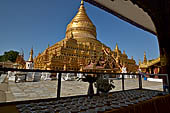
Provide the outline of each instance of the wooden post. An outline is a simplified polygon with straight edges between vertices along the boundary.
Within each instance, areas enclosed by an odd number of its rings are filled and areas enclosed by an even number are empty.
[[[124,92],[124,74],[122,72],[122,89]]]
[[[142,89],[142,75],[140,73],[139,78],[139,89]]]
[[[59,73],[58,77],[58,81],[57,92],[57,99],[60,99],[61,89],[61,78],[62,74],[61,76],[62,73]]]

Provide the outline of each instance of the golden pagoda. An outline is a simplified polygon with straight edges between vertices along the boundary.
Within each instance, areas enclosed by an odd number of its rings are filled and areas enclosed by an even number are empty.
[[[17,57],[15,63],[14,62],[13,67],[20,69],[25,69],[26,65],[26,63],[24,59],[24,53],[20,53]]]
[[[142,59],[144,59],[142,63],[140,60],[139,67],[140,69],[141,67],[142,72],[146,73],[155,74],[156,74],[155,70],[156,71],[158,72],[156,73],[161,73],[160,69],[161,71],[161,68],[162,64],[161,66],[161,61],[160,57],[159,57],[155,59],[147,60],[146,53],[145,51],[144,53],[144,58]]]
[[[98,58],[102,57],[106,59],[103,60],[109,60],[106,62],[112,62],[114,60],[115,66],[120,68],[121,63],[122,64],[128,64],[136,66],[136,62],[132,59],[128,59],[126,54],[121,54],[121,52],[118,48],[118,45],[116,45],[116,49],[112,51],[111,49],[102,43],[98,40],[97,39],[96,27],[95,26],[92,22],[88,16],[84,7],[84,3],[83,0],[81,0],[81,4],[79,9],[77,13],[72,20],[67,26],[65,37],[64,39],[56,43],[50,47],[46,48],[44,52],[38,54],[38,56],[34,58],[34,67],[35,69],[54,70],[72,70],[76,71],[83,70],[83,67],[86,67],[91,62],[96,62]],[[109,69],[114,70],[112,66],[111,68]],[[107,53],[103,52],[107,50]],[[116,65],[116,60],[118,61]]]

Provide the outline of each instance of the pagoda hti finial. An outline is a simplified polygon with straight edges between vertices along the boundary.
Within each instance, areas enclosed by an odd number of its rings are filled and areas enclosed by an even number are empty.
[[[33,62],[33,48],[32,46],[30,53],[30,55],[28,61]]]
[[[146,59],[146,52],[144,50],[144,59]]]
[[[31,56],[33,56],[33,48],[32,46],[30,53]]]
[[[126,54],[124,49],[123,52],[124,56]]]
[[[118,51],[119,50],[118,45],[116,42],[116,48],[114,49]]]
[[[139,65],[141,65],[141,60],[139,58]]]
[[[147,63],[146,52],[144,50],[144,59],[143,63]]]
[[[81,5],[84,5],[84,1],[82,0],[81,1]]]

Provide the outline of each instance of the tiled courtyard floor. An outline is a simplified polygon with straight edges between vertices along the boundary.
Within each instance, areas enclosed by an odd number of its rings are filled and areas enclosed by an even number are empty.
[[[51,81],[47,81],[33,82],[23,82],[19,83],[9,82],[9,85],[7,95],[7,101],[14,101],[27,100],[36,99],[51,98],[55,98],[57,94],[57,81],[55,80]],[[83,95],[87,94],[88,84],[89,83],[78,81],[62,81],[61,92],[61,97],[70,96]],[[143,88],[151,89],[156,90],[161,90],[162,92],[162,83],[158,82],[154,82],[144,81],[143,79]],[[125,89],[131,89],[138,88],[138,79],[125,79]],[[121,84],[122,83],[121,80],[114,80],[114,82],[115,88],[111,91],[120,91],[122,87]],[[96,89],[94,86],[94,90],[96,93]]]

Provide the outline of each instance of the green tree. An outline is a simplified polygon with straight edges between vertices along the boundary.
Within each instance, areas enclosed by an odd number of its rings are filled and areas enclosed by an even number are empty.
[[[4,62],[3,61],[4,58],[2,54],[0,57],[0,62]]]
[[[3,53],[5,54],[0,56],[0,61],[3,62],[8,61],[8,60],[12,62],[15,62],[17,57],[19,53],[19,52],[11,50],[7,52],[5,52]]]

